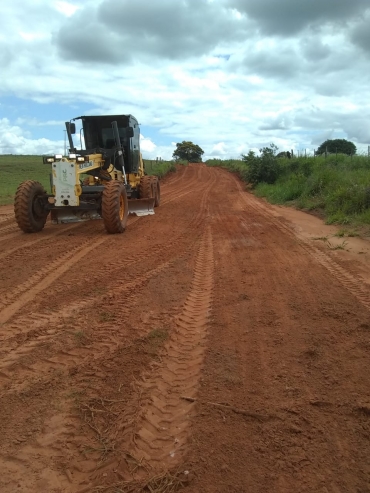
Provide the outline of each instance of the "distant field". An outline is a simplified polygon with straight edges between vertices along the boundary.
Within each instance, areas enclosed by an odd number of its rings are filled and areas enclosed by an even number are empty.
[[[43,164],[41,156],[25,155],[27,156],[17,155],[0,155],[0,205],[12,204],[15,192],[19,184],[23,181],[29,179],[36,180],[43,184],[46,190],[50,192],[50,181],[49,177],[50,171],[50,165]],[[146,168],[146,172],[151,175],[155,175],[161,177],[171,171],[175,171],[175,167],[172,161],[154,161],[144,160],[144,164]]]
[[[36,180],[43,184],[46,190],[50,191],[50,180],[49,182],[50,165],[46,165],[42,163],[42,158],[39,156],[2,155],[1,155],[0,158],[0,205],[12,203],[14,195],[19,183],[27,179],[31,179]]]

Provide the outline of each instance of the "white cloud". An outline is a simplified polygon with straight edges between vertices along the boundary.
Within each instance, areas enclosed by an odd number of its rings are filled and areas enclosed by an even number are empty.
[[[60,149],[65,112],[68,119],[78,115],[75,105],[83,106],[88,114],[132,113],[146,129],[141,142],[144,158],[171,158],[174,142],[190,140],[204,148],[205,157],[215,155],[233,157],[274,142],[282,149],[314,148],[324,136],[339,134],[354,141],[358,149],[366,149],[370,141],[368,118],[370,106],[367,96],[370,83],[370,44],[366,24],[370,10],[367,0],[335,0],[337,8],[333,9],[333,1],[312,0],[309,7],[298,8],[296,0],[189,0],[177,3],[172,0],[159,0],[149,3],[145,0],[75,0],[71,2],[38,0],[23,0],[21,9],[19,2],[5,2],[2,11],[0,37],[0,63],[2,67],[0,82],[0,117],[5,117],[7,141],[0,135],[1,144],[15,150],[17,137],[22,143],[22,149]]]
[[[61,141],[53,141],[45,138],[33,139],[27,137],[21,127],[12,125],[7,118],[2,118],[0,121],[0,154],[7,154],[37,155],[46,154],[55,154],[64,152],[64,143]]]
[[[152,141],[151,139],[147,138],[145,138],[142,134],[140,137],[140,146],[142,153],[148,152],[147,153],[153,154],[157,147]]]
[[[210,153],[211,156],[222,158],[227,154],[226,146],[224,142],[220,142],[216,144],[215,144],[212,149]]]
[[[56,10],[61,13],[68,17],[71,17],[79,8],[79,6],[77,6],[68,2],[62,1],[56,1],[55,6]]]
[[[20,31],[20,35],[25,41],[29,41],[30,42],[35,40],[42,39],[46,37],[43,33],[35,32],[24,32]]]

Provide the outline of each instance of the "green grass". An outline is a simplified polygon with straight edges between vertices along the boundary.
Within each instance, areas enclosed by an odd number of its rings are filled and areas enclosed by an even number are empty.
[[[167,330],[163,328],[154,328],[146,337],[146,341],[148,344],[148,352],[153,355],[156,355],[158,352],[168,339],[169,335]]]
[[[41,156],[27,155],[0,155],[0,205],[4,205],[13,203],[15,191],[20,183],[28,179],[39,181],[45,188],[50,193],[50,180],[49,176],[51,171],[51,165],[43,164]],[[161,178],[170,172],[177,171],[173,161],[156,161],[144,160],[145,169],[147,174],[157,176]]]
[[[154,175],[159,177],[160,178],[164,177],[167,174],[171,172],[175,172],[176,171],[176,167],[174,162],[172,161],[164,161],[148,160],[144,160],[144,162],[145,172],[149,175]]]
[[[0,155],[0,205],[3,205],[12,203],[16,189],[21,182],[28,179],[36,180],[43,184],[46,190],[50,192],[50,182],[49,175],[51,170],[50,165],[43,164],[42,157],[28,155],[24,156],[18,155]]]
[[[206,162],[207,166],[214,166],[221,167],[228,170],[233,172],[239,175],[239,176],[242,180],[247,181],[246,174],[247,168],[245,163],[241,160],[232,159],[226,160],[215,159],[211,159]]]

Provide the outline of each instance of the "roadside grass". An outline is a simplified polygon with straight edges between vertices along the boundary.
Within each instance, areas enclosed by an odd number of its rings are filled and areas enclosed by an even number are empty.
[[[349,156],[341,154],[334,155],[310,157],[278,158],[271,156],[271,166],[275,168],[276,181],[272,183],[258,182],[253,185],[253,192],[258,196],[266,198],[270,203],[289,205],[317,214],[325,218],[327,224],[351,225],[353,236],[359,235],[352,227],[370,226],[370,159],[366,156]],[[248,160],[213,160],[206,162],[210,166],[219,166],[237,173],[244,181],[248,182],[249,166]],[[262,158],[257,157],[260,161],[262,166]]]
[[[43,164],[42,160],[42,156],[26,155],[0,155],[0,205],[12,204],[17,187],[22,182],[29,179],[39,181],[45,188],[50,193],[50,175],[51,169],[50,165]],[[168,173],[177,171],[174,161],[156,161],[144,160],[145,171],[149,175],[154,175],[162,178]]]
[[[50,180],[49,176],[50,172],[50,166],[43,164],[42,157],[29,155],[25,156],[17,155],[0,155],[0,205],[5,205],[13,202],[15,192],[19,184],[23,181],[30,179],[40,181],[47,191],[50,191]]]
[[[144,160],[144,165],[145,171],[148,175],[152,175],[157,176],[161,178],[168,174],[172,172],[176,172],[176,166],[174,161],[164,161],[148,160]]]
[[[207,166],[215,166],[224,168],[237,174],[242,180],[247,182],[247,167],[244,161],[240,160],[232,159],[226,160],[216,159],[212,159],[205,162]]]
[[[328,242],[329,236],[322,236],[320,237],[313,237],[312,239],[316,241],[319,241]]]

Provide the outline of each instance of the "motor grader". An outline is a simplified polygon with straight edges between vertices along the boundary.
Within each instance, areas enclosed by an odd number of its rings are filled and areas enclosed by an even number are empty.
[[[160,184],[157,177],[146,175],[140,150],[140,129],[136,118],[131,115],[107,115],[105,116],[81,116],[73,119],[65,124],[69,145],[69,156],[56,155],[43,157],[43,163],[51,165],[50,184],[52,193],[47,193],[41,183],[31,180],[22,182],[16,191],[14,207],[16,220],[20,229],[27,233],[42,231],[50,212],[52,222],[57,224],[102,218],[107,232],[112,234],[124,232],[129,214],[143,215],[154,214],[154,208],[160,205]],[[79,133],[80,149],[76,148],[73,137],[76,133],[76,120],[81,120],[82,125]]]

